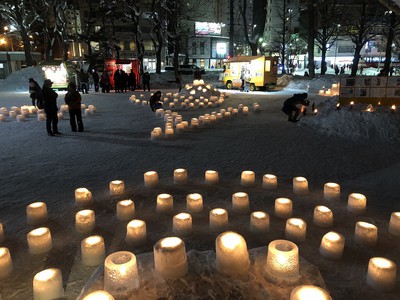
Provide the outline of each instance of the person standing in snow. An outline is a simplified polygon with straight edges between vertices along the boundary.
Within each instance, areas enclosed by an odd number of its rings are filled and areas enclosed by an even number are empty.
[[[84,128],[82,118],[81,102],[82,98],[80,94],[77,90],[76,84],[72,82],[71,81],[68,85],[68,91],[64,98],[65,102],[68,106],[70,121],[71,130],[76,133],[77,129],[77,124],[78,126],[78,130],[79,132],[83,132]]]
[[[57,100],[58,94],[51,88],[53,83],[50,79],[46,79],[43,84],[42,91],[44,102],[44,109],[46,116],[46,126],[47,132],[49,136],[53,136],[56,134],[62,134],[58,130],[58,118],[57,113],[58,109],[57,104]]]
[[[147,86],[149,92],[150,90],[150,75],[148,71],[147,71],[143,74],[142,79],[143,87],[143,91],[147,90],[146,89]]]
[[[301,110],[297,105],[302,104],[300,105],[308,106],[310,101],[306,100],[309,94],[305,93],[301,93],[303,94],[295,94],[290,98],[287,99],[284,103],[284,105],[282,109],[283,112],[288,115],[288,121],[292,122],[296,122],[299,120],[297,119],[300,114]]]

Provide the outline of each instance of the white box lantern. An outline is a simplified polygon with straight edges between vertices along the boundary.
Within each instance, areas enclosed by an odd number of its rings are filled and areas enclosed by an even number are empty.
[[[320,287],[311,285],[300,285],[293,289],[290,296],[290,300],[332,300],[332,299],[329,293],[324,289]]]
[[[296,177],[294,178],[293,179],[293,192],[297,195],[304,195],[308,194],[308,182],[306,178],[302,177]]]
[[[186,169],[183,169],[182,168],[174,170],[174,184],[186,184],[188,181],[188,177]]]
[[[345,239],[341,234],[331,231],[324,235],[322,239],[321,240],[319,251],[322,256],[331,259],[336,260],[341,258],[342,257],[345,245]]]
[[[396,276],[397,268],[396,264],[392,261],[388,259],[381,257],[374,257],[369,260],[366,282],[372,287],[377,290],[384,291],[389,291],[395,289]]]
[[[75,189],[75,204],[79,206],[85,206],[89,205],[93,203],[92,193],[86,188],[82,187],[83,188],[79,188]]]
[[[249,210],[249,198],[247,193],[243,192],[237,192],[232,195],[232,210],[239,213],[247,213]]]
[[[378,238],[378,229],[375,225],[365,222],[360,221],[356,223],[355,229],[355,233],[354,238],[356,243],[369,247],[372,247],[376,246]]]
[[[349,195],[348,199],[347,210],[357,215],[362,214],[366,212],[366,208],[367,198],[363,194],[357,193],[353,193]]]
[[[146,242],[147,238],[147,234],[146,223],[142,220],[136,220],[138,219],[130,221],[127,225],[127,230],[125,240],[128,245],[133,246],[140,246],[144,244]]]
[[[115,300],[115,299],[112,295],[107,292],[102,290],[98,290],[98,291],[93,292],[87,295],[82,299],[84,300]]]
[[[186,235],[191,233],[192,231],[192,218],[190,214],[186,213],[182,213],[175,215],[173,218],[173,232],[178,235]]]
[[[45,121],[46,119],[46,115],[43,113],[38,113],[37,116],[37,120],[40,121]]]
[[[270,242],[268,246],[268,251],[266,263],[264,267],[264,272],[268,279],[275,283],[284,282],[291,284],[294,284],[299,278],[299,251],[297,246],[295,243],[285,240],[275,240]]]
[[[269,174],[265,174],[263,177],[263,185],[262,183],[263,188],[269,190],[273,190],[277,189],[277,177],[275,175]]]
[[[187,195],[186,201],[187,199],[186,207],[188,212],[191,213],[197,213],[202,212],[203,208],[203,200],[202,195],[201,195],[197,193],[195,193]]]
[[[336,183],[329,182],[324,184],[324,199],[329,201],[332,200],[340,200],[340,185]]]
[[[75,229],[77,233],[83,234],[87,234],[91,233],[94,229],[96,225],[95,218],[95,214],[93,210],[81,210],[76,213],[75,218]]]
[[[111,181],[109,185],[110,190],[110,194],[113,195],[120,195],[124,193],[125,189],[124,181],[120,180],[113,180],[115,181]]]
[[[243,171],[241,174],[241,185],[245,187],[255,186],[255,173],[252,171]]]
[[[185,246],[184,242],[180,238],[176,237],[168,237],[160,240],[155,244],[153,248],[154,256],[154,263],[155,269],[158,274],[165,279],[172,279],[172,280],[181,278],[187,274],[188,268],[187,258]]]
[[[163,133],[158,131],[152,130],[151,133],[151,138],[152,140],[155,139],[161,138],[162,134]]]
[[[47,208],[46,203],[42,202],[36,202],[30,204],[26,207],[27,221],[28,225],[36,225],[41,224],[47,222],[48,218]]]
[[[149,171],[145,173],[144,174],[144,185],[147,187],[154,187],[158,185],[158,173],[155,171]]]
[[[212,170],[208,170],[206,171],[205,172],[205,183],[210,184],[217,184],[219,181],[219,173],[216,171]]]
[[[163,193],[164,194],[159,194],[157,197],[157,204],[156,209],[157,213],[165,213],[167,214],[172,212],[173,210],[173,196],[169,194]]]
[[[0,121],[3,122],[6,120],[6,116],[4,114],[0,114]]]
[[[0,247],[0,280],[5,278],[7,277],[12,273],[13,269],[13,265],[10,253],[8,248],[2,247]]]
[[[264,212],[260,211],[256,211],[251,214],[250,221],[250,228],[251,232],[256,233],[264,233],[269,231],[270,225],[270,219],[268,214]]]
[[[106,256],[105,255],[105,246],[103,237],[102,237],[98,235],[94,235],[86,238],[81,242],[81,247],[82,261],[84,265],[89,266],[95,266],[99,265],[103,263]]]
[[[210,230],[213,231],[223,231],[227,229],[229,225],[228,214],[228,213],[225,209],[219,208],[215,208],[217,209],[212,209],[209,214],[209,220]]]
[[[34,277],[33,282],[33,300],[44,300],[59,299],[63,297],[64,295],[62,280],[62,274],[60,269],[50,268],[37,273]]]
[[[306,235],[307,225],[305,221],[299,218],[291,218],[286,221],[285,235],[286,239],[288,239],[292,241],[300,243],[301,242],[305,242],[306,240]]]
[[[399,236],[400,236],[400,212],[393,212],[391,215],[389,226],[389,231],[392,235]],[[1,241],[1,231],[0,233],[0,243]]]
[[[12,118],[16,118],[17,114],[17,112],[13,110],[10,110],[9,112],[9,116]]]
[[[129,199],[125,200],[122,200],[117,203],[116,211],[117,213],[117,219],[120,221],[128,221],[133,219],[135,215],[135,206],[133,201]]]
[[[274,212],[275,210],[275,216],[279,217],[277,218],[285,219],[290,218],[292,215],[292,209],[293,205],[291,200],[287,198],[277,198],[275,201]]]
[[[114,297],[118,299],[124,299],[128,297],[133,291],[139,287],[139,280],[136,257],[133,253],[126,251],[119,251],[111,254],[105,259],[104,266],[104,289],[108,292]]]
[[[314,208],[313,219],[313,223],[319,227],[326,228],[330,228],[333,224],[333,213],[328,207],[324,206],[317,206]]]
[[[45,227],[41,227],[30,231],[27,235],[27,240],[30,254],[40,254],[45,253],[51,250],[52,248],[52,241],[51,234],[49,229]]]
[[[4,232],[3,225],[4,224],[0,223],[0,243],[1,243],[5,240],[5,236]]]
[[[226,273],[233,275],[238,274],[245,274],[249,269],[250,265],[250,261],[246,242],[244,238],[240,235],[236,233],[231,231],[227,231],[219,235],[216,240],[216,267],[219,272]]]

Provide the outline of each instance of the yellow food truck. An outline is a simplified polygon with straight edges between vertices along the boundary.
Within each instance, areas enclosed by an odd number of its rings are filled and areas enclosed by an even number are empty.
[[[223,75],[223,85],[228,89],[241,88],[242,84],[242,78],[245,77],[245,80],[249,82],[251,91],[254,91],[258,89],[267,90],[276,86],[277,80],[278,61],[278,57],[254,56],[237,56],[229,59],[226,63],[226,69]]]

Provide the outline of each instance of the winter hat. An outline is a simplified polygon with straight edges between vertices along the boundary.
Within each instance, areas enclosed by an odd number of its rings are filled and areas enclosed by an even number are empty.
[[[44,85],[46,86],[50,86],[54,83],[49,79],[45,79],[44,81]]]
[[[34,82],[34,79],[33,78],[29,78],[29,82]]]

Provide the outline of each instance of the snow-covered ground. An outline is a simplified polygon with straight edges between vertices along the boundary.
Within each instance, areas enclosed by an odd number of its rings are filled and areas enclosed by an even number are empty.
[[[96,228],[93,233],[104,236],[107,254],[121,250],[128,250],[138,255],[142,269],[151,269],[151,254],[154,244],[163,237],[172,236],[172,215],[158,215],[155,210],[157,194],[168,193],[174,196],[174,214],[186,210],[186,194],[199,192],[204,198],[204,211],[193,216],[193,233],[183,238],[187,251],[199,251],[212,258],[217,234],[208,230],[208,214],[210,209],[221,207],[229,211],[230,230],[240,233],[246,239],[248,249],[266,247],[272,240],[285,238],[285,221],[274,216],[274,199],[286,196],[294,201],[293,216],[303,218],[307,223],[307,241],[298,244],[302,258],[318,268],[332,297],[336,299],[399,299],[400,287],[398,274],[395,291],[386,293],[378,292],[366,285],[365,280],[369,259],[374,256],[387,257],[400,266],[400,239],[388,233],[388,225],[391,213],[400,210],[398,202],[400,193],[399,113],[390,114],[386,106],[373,113],[363,112],[364,107],[334,109],[338,98],[320,96],[316,93],[323,86],[328,86],[338,79],[332,74],[311,81],[296,75],[286,87],[274,92],[243,93],[236,91],[229,91],[222,107],[191,110],[176,109],[188,122],[193,117],[243,104],[250,107],[249,115],[239,114],[199,129],[189,130],[167,140],[150,140],[150,132],[155,127],[164,127],[164,121],[146,106],[132,104],[129,97],[133,94],[149,99],[149,92],[138,91],[124,94],[104,94],[91,92],[82,96],[84,104],[96,106],[97,112],[84,118],[85,132],[77,133],[70,132],[68,115],[58,123],[63,136],[47,137],[44,122],[30,116],[25,123],[7,117],[7,122],[0,122],[0,192],[0,221],[3,225],[6,238],[0,245],[10,249],[15,269],[10,277],[0,281],[0,294],[3,299],[32,299],[32,280],[35,273],[53,266],[62,270],[66,299],[76,299],[87,282],[95,282],[102,270],[81,264],[80,243],[83,237],[74,231],[75,214],[79,209],[74,202],[74,189],[85,186],[92,192],[95,202],[90,208],[96,212]],[[25,206],[36,201],[46,201],[50,220],[44,225],[50,228],[54,246],[47,255],[29,255],[26,234],[35,227],[26,224]],[[125,242],[126,224],[117,221],[115,214],[116,201],[129,198],[135,202],[136,218],[147,221],[148,242],[142,247],[130,247]],[[33,69],[25,69],[0,84],[0,108],[30,104],[27,88],[28,77],[35,77],[41,85],[44,79]],[[221,287],[221,278],[209,277],[212,268],[205,268],[207,284],[201,295],[196,294],[196,289],[186,286],[185,292],[192,291],[194,298],[244,298],[265,299],[267,294],[247,294],[239,288],[243,284],[233,279]],[[249,194],[251,211],[264,211],[270,214],[271,228],[268,234],[253,234],[249,228],[250,214],[238,214],[231,210],[232,193],[243,191]],[[294,93],[309,91],[309,101],[314,102],[319,112],[316,116],[309,113],[296,124],[290,123],[281,111],[282,103]],[[322,236],[331,230],[341,233],[346,239],[344,255],[338,262],[321,257],[318,251]],[[360,220],[375,224],[379,230],[378,245],[373,249],[354,243],[354,224]],[[332,228],[322,229],[312,223],[313,208],[317,205],[325,205],[333,211],[335,224]],[[354,192],[366,195],[368,208],[365,214],[356,216],[346,210],[347,196]],[[152,74],[152,92],[160,88],[164,94],[178,90],[172,79]],[[341,200],[336,202],[323,200],[323,186],[327,181],[341,184]],[[155,293],[160,297],[184,298],[179,291],[182,281],[159,286]],[[292,190],[292,178],[302,175],[308,179],[310,191],[306,196],[295,195]],[[143,173],[150,170],[158,171],[161,184],[155,188],[144,188]],[[179,167],[188,170],[189,183],[182,186],[173,185],[173,171]],[[109,196],[109,182],[116,179],[125,181],[126,190],[123,196]],[[255,187],[241,187],[240,175],[243,170],[255,171],[257,183]],[[271,191],[262,188],[262,175],[269,173],[278,176],[278,189]],[[222,181],[214,187],[203,183],[205,170],[217,170]],[[217,85],[218,74],[205,74],[205,80]],[[251,108],[254,102],[258,102],[262,109],[255,113]],[[59,105],[63,104],[63,92],[59,92]],[[185,84],[191,80],[189,76],[184,78]]]

